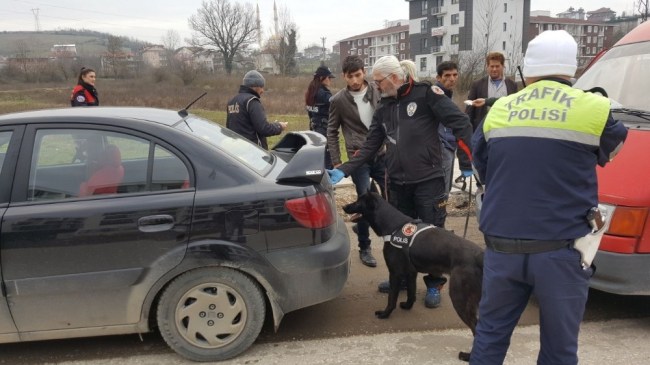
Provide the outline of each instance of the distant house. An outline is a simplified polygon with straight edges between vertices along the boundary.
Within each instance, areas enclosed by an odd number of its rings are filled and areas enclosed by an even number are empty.
[[[77,50],[75,44],[63,44],[61,45],[54,45],[51,49],[51,57],[58,59],[76,59],[77,55]]]
[[[304,49],[304,57],[308,59],[320,59],[323,55],[324,51],[323,47],[315,45],[314,45]]]
[[[175,59],[180,62],[187,66],[193,66],[194,68],[211,72],[214,72],[215,68],[213,54],[210,50],[205,49],[201,47],[181,47],[175,51],[174,56]]]
[[[559,18],[568,19],[585,20],[585,12],[583,8],[575,9],[573,7],[569,7],[566,11],[557,14],[558,19]]]
[[[612,20],[616,18],[616,12],[611,10],[612,9],[608,8],[602,7],[602,8],[592,11],[587,12],[587,20],[597,22],[604,22]]]
[[[144,64],[154,68],[166,67],[168,64],[167,55],[167,51],[164,46],[160,45],[151,45],[143,48],[140,53],[142,60]]]
[[[134,75],[137,71],[138,67],[138,63],[135,59],[134,54],[124,49],[122,51],[114,53],[105,53],[100,56],[101,71],[103,75],[122,77],[129,75]]]

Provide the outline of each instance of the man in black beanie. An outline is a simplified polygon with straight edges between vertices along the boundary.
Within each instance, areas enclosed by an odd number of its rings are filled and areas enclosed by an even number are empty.
[[[271,123],[267,121],[266,114],[260,100],[261,95],[264,93],[265,81],[264,77],[256,70],[251,70],[244,75],[243,83],[240,87],[239,94],[230,100],[227,105],[227,116],[226,127],[245,137],[265,149],[268,149],[267,138],[269,136],[278,135],[287,128],[287,122],[280,122],[276,121]]]

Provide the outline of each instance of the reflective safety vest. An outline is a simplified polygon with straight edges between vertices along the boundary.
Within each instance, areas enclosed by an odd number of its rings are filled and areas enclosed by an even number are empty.
[[[505,137],[529,137],[546,138],[569,141],[595,146],[599,146],[600,138],[608,118],[610,107],[609,100],[599,95],[572,88],[557,82],[546,80],[542,80],[532,84],[519,92],[508,96],[499,98],[489,112],[483,125],[483,131],[487,142],[492,138]]]

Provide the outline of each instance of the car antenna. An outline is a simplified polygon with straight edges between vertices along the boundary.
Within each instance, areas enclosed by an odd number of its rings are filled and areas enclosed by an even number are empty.
[[[183,118],[187,117],[188,115],[188,114],[187,110],[195,103],[207,94],[207,92],[205,92],[191,102],[184,108],[177,113]]]

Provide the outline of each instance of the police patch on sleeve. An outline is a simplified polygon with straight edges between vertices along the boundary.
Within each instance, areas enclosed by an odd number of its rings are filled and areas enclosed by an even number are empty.
[[[76,101],[80,103],[82,103],[86,101],[85,97],[83,95],[79,95],[76,97]]]
[[[435,85],[434,84],[431,88],[434,93],[440,95],[444,95],[444,91],[439,87]]]

